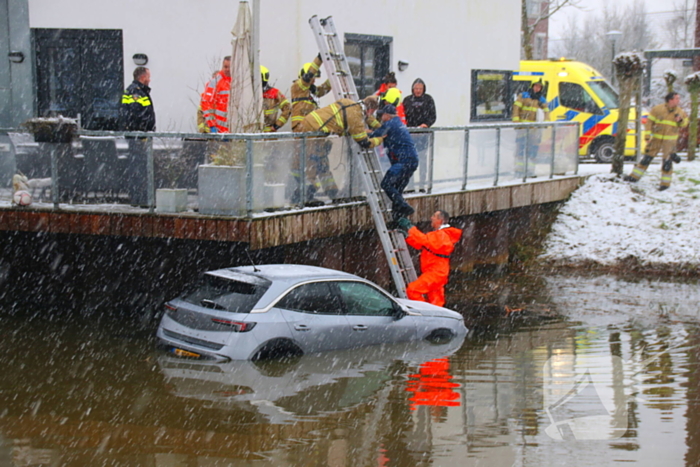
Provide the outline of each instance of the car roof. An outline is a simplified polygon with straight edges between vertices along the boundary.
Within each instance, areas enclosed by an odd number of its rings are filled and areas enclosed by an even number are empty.
[[[269,265],[247,266],[234,267],[207,272],[210,274],[226,277],[236,276],[239,274],[243,274],[259,278],[265,279],[274,283],[284,283],[288,285],[292,285],[301,282],[318,279],[360,279],[359,277],[348,273],[331,269],[316,266],[289,264],[267,264]]]

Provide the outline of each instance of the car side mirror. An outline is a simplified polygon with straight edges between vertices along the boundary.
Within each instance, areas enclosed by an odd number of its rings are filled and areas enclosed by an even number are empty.
[[[399,304],[395,304],[394,307],[392,314],[394,320],[398,320],[406,316],[406,312],[403,309]]]

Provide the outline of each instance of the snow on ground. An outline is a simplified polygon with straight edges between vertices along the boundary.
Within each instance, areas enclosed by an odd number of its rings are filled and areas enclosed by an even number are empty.
[[[570,263],[593,262],[603,265],[611,265],[629,257],[635,257],[641,265],[697,266],[700,262],[700,161],[676,163],[671,188],[659,193],[660,165],[657,157],[657,163],[651,165],[642,179],[636,184],[621,181],[608,173],[592,175],[582,187],[575,191],[562,208],[546,242],[546,250],[541,259]],[[625,163],[625,174],[629,174],[632,166]],[[588,166],[581,166],[580,173],[587,173]]]

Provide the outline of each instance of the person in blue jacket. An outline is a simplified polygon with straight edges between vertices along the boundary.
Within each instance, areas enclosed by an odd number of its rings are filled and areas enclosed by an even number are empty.
[[[376,112],[382,123],[382,126],[370,134],[370,138],[379,137],[384,137],[383,143],[392,166],[387,171],[381,183],[381,187],[386,193],[392,202],[392,215],[395,221],[402,217],[407,217],[413,214],[415,210],[403,199],[403,192],[416,169],[418,165],[418,156],[415,144],[406,126],[397,115],[397,108],[393,105],[387,104]]]

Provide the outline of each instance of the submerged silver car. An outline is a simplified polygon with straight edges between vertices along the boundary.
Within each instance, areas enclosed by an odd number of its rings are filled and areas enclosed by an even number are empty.
[[[284,355],[300,355],[324,351],[414,340],[443,341],[466,335],[467,331],[462,316],[454,311],[422,302],[395,298],[371,282],[354,275],[330,269],[301,265],[263,265],[221,269],[205,273],[200,281],[178,298],[168,302],[157,332],[160,343],[176,356],[223,361],[228,360],[258,360]]]

